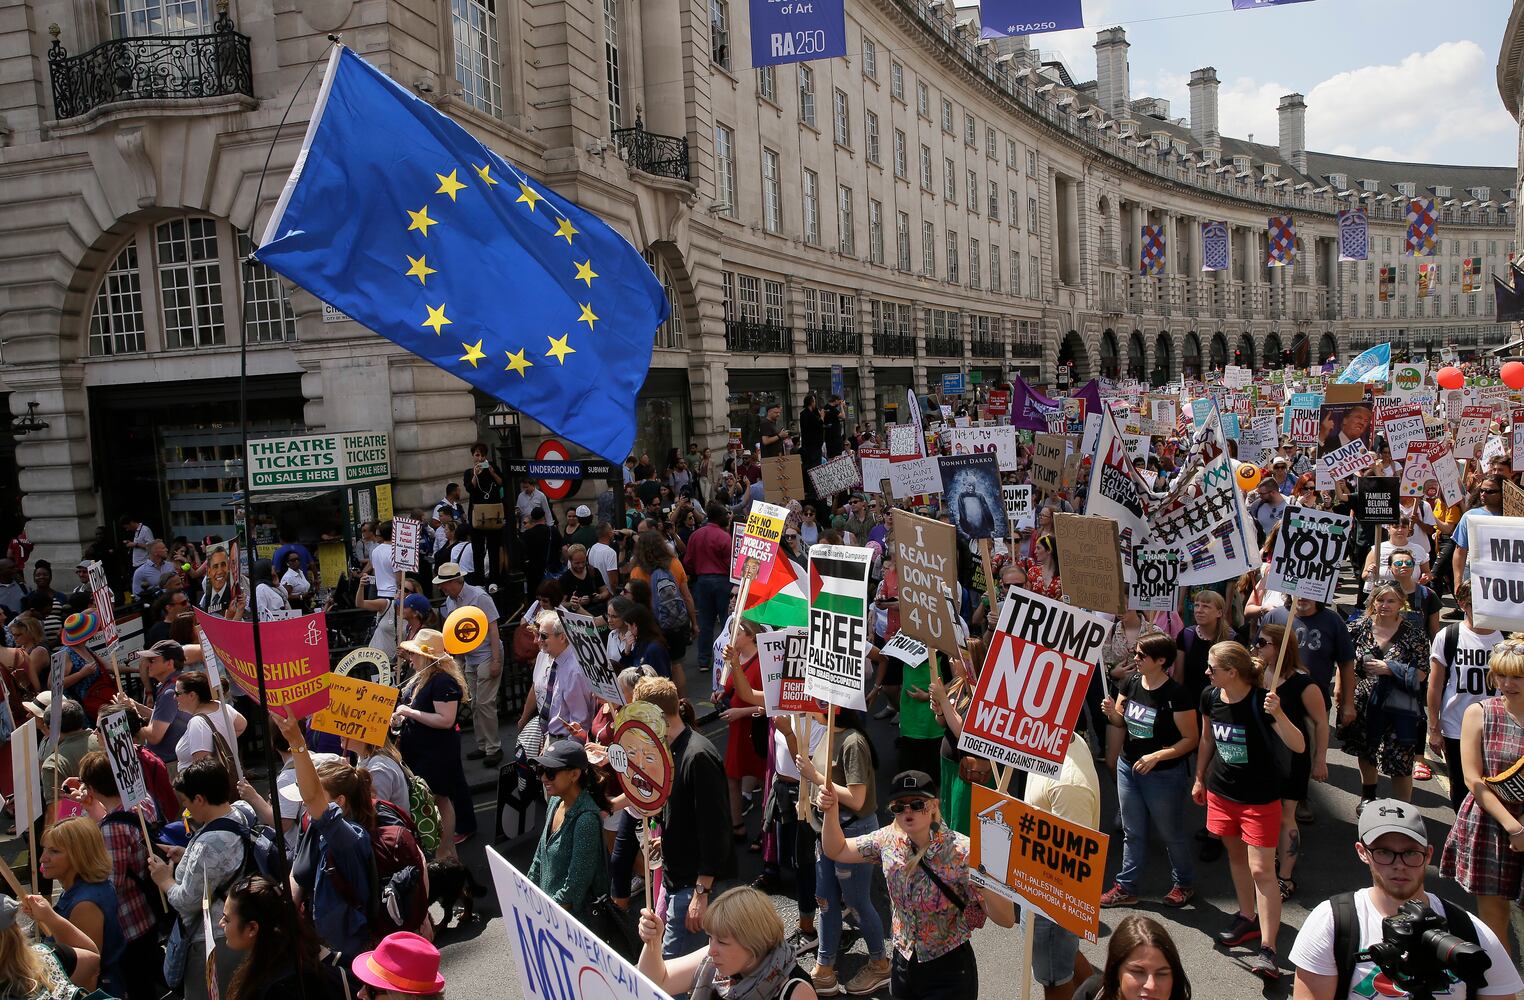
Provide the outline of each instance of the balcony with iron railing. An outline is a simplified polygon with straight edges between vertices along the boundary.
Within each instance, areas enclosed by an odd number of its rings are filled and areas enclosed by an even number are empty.
[[[964,356],[964,344],[960,337],[945,337],[926,336],[926,355],[930,357],[952,358]]]
[[[726,323],[726,350],[739,354],[793,354],[793,331],[791,327],[772,324],[728,319]]]
[[[983,340],[977,339],[972,342],[970,349],[971,356],[976,358],[1001,359],[1005,357],[1005,346],[1002,342],[995,340]]]
[[[861,337],[858,333],[832,329],[806,328],[806,349],[811,354],[828,354],[861,355]]]
[[[223,0],[212,32],[204,35],[133,37],[108,40],[79,55],[70,56],[59,39],[61,29],[55,24],[48,29],[53,38],[48,57],[56,120],[62,121],[85,115],[99,107],[130,101],[177,101],[242,95],[253,100],[250,38],[236,31]]]
[[[645,131],[638,107],[635,127],[613,130],[612,138],[622,157],[632,168],[654,176],[665,177],[686,182],[690,180],[689,144],[686,137],[672,136]]]
[[[882,357],[914,357],[916,352],[915,347],[915,340],[914,336],[880,332],[873,337],[873,347],[875,356]]]
[[[1108,314],[1119,315],[1128,311],[1128,303],[1125,295],[1119,291],[1113,290],[1103,290],[1101,294],[1101,312]]]
[[[1038,342],[1025,342],[1019,341],[1012,344],[1010,350],[1012,359],[1040,360],[1043,356],[1043,345]]]

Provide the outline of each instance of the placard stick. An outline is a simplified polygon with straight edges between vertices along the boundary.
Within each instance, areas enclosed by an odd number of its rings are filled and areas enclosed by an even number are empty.
[[[751,583],[759,572],[759,567],[755,559],[748,559],[743,569],[743,577],[734,612],[729,640],[729,645],[733,647],[737,638]],[[728,679],[730,669],[729,664],[724,664],[721,680],[722,687]],[[698,654],[703,655],[704,651],[700,650]]]
[[[996,763],[995,768],[998,774],[997,789],[1001,794],[1007,794],[1010,782],[1014,774],[1015,769],[1014,765],[1006,765],[1003,769]]]
[[[29,856],[32,892],[38,894],[38,868],[35,833],[37,820],[33,821],[28,827]]]
[[[646,871],[646,876],[643,880],[644,885],[645,909],[653,911],[652,886],[653,880],[650,846],[651,832],[650,826],[651,822],[649,817],[641,816],[638,830]]]
[[[1284,629],[1278,652],[1276,663],[1273,670],[1270,683],[1267,689],[1270,693],[1276,691],[1287,648],[1295,636],[1288,617],[1288,623]]]
[[[836,713],[834,705],[827,705],[827,729],[825,739],[825,747],[826,773],[822,775],[824,784],[833,784],[832,774],[834,726]]]
[[[122,684],[118,661],[118,644],[113,644],[110,653],[110,664],[115,681],[119,692],[124,690]]]
[[[18,901],[24,899],[26,894],[18,879],[17,879],[8,862],[0,862],[0,873]]]
[[[796,737],[796,751],[800,756],[808,757],[811,731],[813,720],[808,714],[794,713],[795,717],[803,724],[794,730]],[[801,820],[807,820],[808,816],[807,807],[812,784],[801,775],[801,782],[796,809],[797,817]]]
[[[986,537],[979,540],[980,553],[986,586],[986,596],[989,601],[990,607],[989,613],[992,618],[998,613],[997,598],[999,590],[999,584],[992,572],[992,546],[991,539]]]
[[[140,828],[144,838],[146,850],[152,855],[154,844],[146,825],[146,821],[140,808],[135,804],[133,810],[140,822]],[[167,899],[161,887],[159,893],[161,899],[167,911],[168,907]]]
[[[1023,936],[1022,941],[1022,981],[1019,993],[1019,1000],[1028,1000],[1030,993],[1030,988],[1033,977],[1032,968],[1035,928],[1035,914],[1030,906],[1023,906],[1022,911]]]

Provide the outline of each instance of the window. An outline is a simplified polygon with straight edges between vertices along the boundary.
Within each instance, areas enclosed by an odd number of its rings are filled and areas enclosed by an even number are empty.
[[[927,84],[923,81],[918,80],[916,84],[917,104],[917,111],[919,116],[925,118],[929,118],[929,89]]]
[[[757,70],[758,78],[758,92],[761,97],[776,104],[776,66],[766,66]]]
[[[802,173],[803,238],[806,243],[818,246],[820,241],[819,226],[819,185],[818,176],[815,171],[806,168]]]
[[[1036,197],[1028,196],[1028,205],[1027,222],[1028,228],[1034,232],[1038,229],[1039,221]]]
[[[877,51],[876,44],[870,39],[864,36],[862,40],[862,61],[863,73],[870,78],[877,79],[878,74],[877,63]]]
[[[1452,316],[1460,316],[1460,298],[1458,294],[1452,294],[1450,297],[1450,307],[1449,314]],[[1371,312],[1370,301],[1372,296],[1367,296],[1367,312]]]
[[[157,225],[155,232],[165,349],[177,349],[223,345],[226,341],[216,221],[210,218],[192,217],[171,220]]]
[[[996,130],[992,127],[986,127],[985,133],[986,143],[986,155],[988,159],[994,160],[998,160],[998,144]]]
[[[992,244],[990,251],[990,286],[992,291],[997,292],[1002,291],[1003,271],[1002,253],[999,245]]]
[[[1013,139],[1007,137],[1006,144],[1006,163],[1007,167],[1014,170],[1019,169],[1019,148],[1017,142]]]
[[[971,148],[976,148],[977,144],[977,128],[974,116],[966,113],[964,123],[964,136],[965,144]]]
[[[739,286],[739,303],[740,321],[748,323],[761,323],[761,311],[760,282],[758,278],[751,275],[742,274],[738,276]]]
[[[884,261],[884,239],[882,211],[882,204],[879,200],[869,199],[869,208],[870,259],[872,263],[882,265]]]
[[[956,203],[957,199],[956,179],[954,161],[950,158],[944,158],[944,198],[950,203]]]
[[[923,256],[922,273],[928,276],[934,276],[936,269],[935,244],[935,227],[933,222],[923,221],[922,226],[922,240]]]
[[[1026,155],[1026,172],[1029,177],[1037,177],[1037,153],[1035,149],[1028,149]]]
[[[838,295],[833,291],[821,289],[819,293],[820,305],[820,319],[819,324],[820,328],[833,331],[839,328]]]
[[[814,75],[811,67],[801,63],[798,68],[799,114],[800,121],[809,126],[814,127],[816,123],[814,81]]]
[[[178,36],[210,33],[214,24],[209,3],[204,0],[112,0],[109,14],[113,37],[120,38],[155,36]]]
[[[922,189],[928,192],[933,191],[933,183],[931,153],[929,147],[923,144],[920,148],[920,182]]]
[[[896,129],[894,133],[894,175],[900,179],[908,179],[907,142],[905,134],[903,130]]]
[[[959,254],[959,237],[957,232],[949,230],[946,237],[946,277],[949,282],[957,283],[960,279]]]
[[[981,268],[982,254],[979,240],[970,237],[969,244],[969,283],[971,288],[977,289],[981,288]]]
[[[651,251],[646,251],[642,255],[662,285],[669,305],[668,318],[657,328],[655,336],[655,346],[670,349],[681,349],[685,347],[682,309],[676,287],[669,270]],[[727,283],[726,289],[728,296],[731,276],[727,271],[726,275]]]
[[[1022,295],[1021,270],[1021,257],[1019,253],[1013,252],[1010,259],[1011,266],[1010,283],[1012,293],[1018,295]]]
[[[911,267],[910,222],[908,214],[904,212],[896,212],[896,231],[897,265],[898,269],[903,272],[909,272]]]
[[[781,228],[781,197],[779,163],[779,154],[775,151],[764,148],[762,160],[764,223],[766,230],[771,233],[778,233]]]
[[[977,175],[973,170],[967,170],[965,178],[965,189],[966,207],[970,212],[977,213],[979,209],[979,187]]]
[[[842,332],[850,334],[856,332],[856,296],[843,294],[839,296],[840,314],[840,323],[839,328]]]
[[[903,67],[897,62],[891,61],[891,93],[892,97],[903,102],[905,98],[904,73]]]
[[[728,71],[731,67],[728,25],[729,19],[728,0],[710,0],[711,46],[711,58],[713,63]]]
[[[1406,318],[1408,314],[1408,302],[1405,296],[1398,299],[1398,312],[1399,318]]]
[[[950,100],[943,98],[941,102],[941,108],[942,130],[949,135],[954,134],[954,125],[953,106]]]
[[[782,326],[784,322],[783,300],[784,284],[780,281],[764,279],[763,284],[764,306],[765,310],[764,317],[766,323],[775,326]]]
[[[1011,226],[1019,228],[1020,224],[1019,207],[1019,192],[1015,189],[1008,189],[1009,215],[1008,222]]]
[[[622,95],[619,54],[619,32],[618,5],[621,0],[603,0],[604,25],[605,63],[607,89],[608,119],[611,133],[623,126],[621,101]]]
[[[850,146],[850,118],[847,94],[839,88],[834,90],[833,103],[835,138],[836,143],[843,146]]]
[[[855,254],[855,240],[853,206],[853,193],[851,188],[841,184],[838,189],[838,221],[840,240],[839,247],[841,254],[850,256]]]
[[[1478,314],[1477,299],[1475,294],[1467,295],[1467,315],[1474,316]]]
[[[715,132],[717,200],[719,212],[731,217],[736,216],[736,169],[734,131],[729,127],[717,124]]]
[[[865,111],[865,128],[866,158],[869,163],[877,164],[881,163],[880,154],[880,143],[879,120],[877,114],[871,111]]]
[[[137,245],[135,238],[116,257],[98,289],[90,320],[89,354],[94,357],[145,352],[145,318],[143,312]]]
[[[802,289],[803,295],[803,310],[804,326],[808,329],[817,329],[819,325],[819,293],[817,289],[807,286]]]
[[[1036,255],[1028,255],[1028,269],[1029,291],[1030,297],[1035,299],[1040,297],[1041,293],[1040,284],[1040,273]]]
[[[1381,312],[1382,318],[1390,318],[1392,305],[1390,300],[1381,302]]]
[[[452,20],[455,56],[455,76],[466,102],[478,110],[497,117],[502,115],[501,70],[496,0],[452,0]]]
[[[276,274],[263,264],[252,257],[254,246],[246,233],[235,229],[241,268],[244,330],[251,343],[278,343],[295,340],[295,326],[294,315],[288,298]]]
[[[735,273],[730,271],[722,271],[722,299],[723,317],[726,322],[732,322],[736,317],[736,302]]]
[[[999,192],[999,186],[993,179],[987,182],[987,195],[988,217],[994,221],[999,221],[999,209],[1000,205]]]
[[[1365,264],[1365,281],[1373,281],[1375,278],[1375,265],[1374,261],[1367,260]]]

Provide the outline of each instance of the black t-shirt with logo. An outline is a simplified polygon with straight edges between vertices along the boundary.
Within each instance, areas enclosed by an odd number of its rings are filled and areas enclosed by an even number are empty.
[[[1126,735],[1122,754],[1130,765],[1148,754],[1169,748],[1179,741],[1182,735],[1175,721],[1175,713],[1193,711],[1195,706],[1188,691],[1179,682],[1167,677],[1158,688],[1150,690],[1144,685],[1142,675],[1134,672],[1120,685],[1120,693],[1124,697],[1123,712]],[[1157,764],[1154,770],[1163,770],[1181,765],[1185,758],[1174,758]]]
[[[1210,687],[1202,693],[1200,709],[1203,719],[1208,720],[1215,743],[1215,752],[1209,764],[1206,784],[1209,791],[1230,801],[1242,804],[1268,804],[1280,798],[1280,781],[1273,750],[1265,741],[1276,738],[1271,731],[1274,721],[1264,712],[1265,689],[1253,688],[1246,697],[1232,703],[1224,702],[1220,688]]]

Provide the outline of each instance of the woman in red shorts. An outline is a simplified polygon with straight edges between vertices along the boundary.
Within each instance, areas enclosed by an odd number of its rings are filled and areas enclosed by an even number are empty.
[[[735,646],[726,646],[723,653],[727,669],[723,693],[729,706],[721,713],[729,728],[725,759],[725,770],[729,787],[733,836],[738,843],[746,840],[743,795],[748,778],[755,788],[761,785],[767,763],[753,737],[753,727],[766,725],[762,680],[755,636],[763,627],[744,619],[736,633]],[[760,838],[753,846],[753,850],[760,850]],[[738,684],[739,675],[744,675],[745,683]]]

